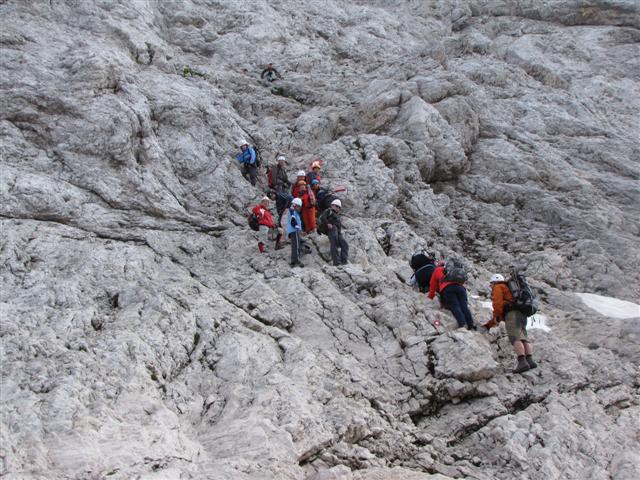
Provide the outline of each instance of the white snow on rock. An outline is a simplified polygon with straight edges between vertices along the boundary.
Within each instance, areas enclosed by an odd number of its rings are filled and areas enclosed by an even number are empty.
[[[640,317],[640,305],[631,302],[609,297],[588,293],[575,293],[584,303],[588,307],[605,316],[621,319],[634,318]]]
[[[548,316],[538,313],[527,319],[527,329],[539,329],[548,332],[552,330],[547,324]],[[482,301],[480,303],[481,307],[488,310],[493,311],[492,305],[492,301]]]

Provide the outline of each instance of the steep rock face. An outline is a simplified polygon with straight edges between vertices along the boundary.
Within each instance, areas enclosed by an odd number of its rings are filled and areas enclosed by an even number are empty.
[[[573,291],[591,291],[636,301],[640,294],[638,145],[640,97],[639,10],[635,2],[428,2],[391,6],[386,2],[198,2],[0,1],[2,54],[0,123],[2,238],[0,472],[10,478],[176,478],[349,480],[459,478],[639,478],[638,319],[604,319],[583,306]],[[319,156],[326,161],[322,182],[344,186],[345,233],[351,246],[351,265],[330,267],[327,237],[313,235],[305,269],[289,269],[286,250],[259,255],[244,212],[263,195],[241,177],[233,159],[239,137],[258,145],[269,162],[278,151],[287,154],[292,172]],[[464,258],[469,267],[471,306],[478,322],[485,319],[488,274],[514,264],[527,265],[552,331],[531,330],[540,367],[521,376],[511,374],[512,354],[504,333],[453,332],[453,317],[406,286],[408,255],[422,246]],[[285,79],[269,85],[257,78],[268,60],[281,69]]]

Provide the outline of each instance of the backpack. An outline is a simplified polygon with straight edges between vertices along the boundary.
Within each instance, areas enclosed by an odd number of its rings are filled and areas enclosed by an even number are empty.
[[[534,294],[527,281],[525,276],[519,273],[514,271],[507,282],[507,285],[513,297],[513,301],[509,307],[512,310],[517,310],[527,317],[534,315],[538,309],[537,301]]]
[[[429,263],[427,256],[423,251],[413,254],[409,262],[410,266],[414,271],[419,269]]]
[[[251,212],[248,217],[248,224],[251,229],[255,231],[259,231],[259,219],[257,215],[255,213]]]
[[[444,281],[462,284],[467,280],[467,273],[465,267],[459,260],[455,259],[450,259],[445,262],[444,272],[445,276]]]
[[[317,222],[316,229],[319,234],[323,234],[328,235],[328,227],[327,227],[329,215],[331,214],[331,209],[327,209],[322,212],[322,214],[318,217]]]

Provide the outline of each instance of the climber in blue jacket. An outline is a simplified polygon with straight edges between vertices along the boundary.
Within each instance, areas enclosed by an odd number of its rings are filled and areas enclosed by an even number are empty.
[[[256,153],[254,148],[249,146],[249,145],[243,138],[239,143],[242,151],[235,158],[241,165],[241,171],[244,178],[249,179],[253,187],[256,183],[257,174]]]

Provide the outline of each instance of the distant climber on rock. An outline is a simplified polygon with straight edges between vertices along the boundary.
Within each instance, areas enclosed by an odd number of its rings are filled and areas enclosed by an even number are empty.
[[[255,149],[248,144],[243,138],[239,143],[241,151],[235,158],[240,164],[243,177],[251,182],[252,186],[255,186],[257,177],[257,157]]]
[[[321,181],[320,171],[321,169],[321,160],[317,160],[311,163],[311,169],[306,175],[306,180],[308,184],[311,184],[313,180],[316,180]]]
[[[304,231],[307,235],[308,234],[316,230],[316,201],[315,194],[312,187],[306,184],[306,188],[299,190],[302,192],[301,199],[303,203],[303,207],[301,213]]]
[[[302,230],[302,223],[300,213],[302,206],[302,200],[299,198],[294,198],[292,201],[288,211],[287,231],[291,244],[291,256],[290,265],[302,267],[304,266],[299,259],[301,253],[300,250],[300,237]]]
[[[342,222],[340,217],[342,206],[340,199],[336,199],[331,202],[330,208],[324,211],[318,219],[318,232],[328,235],[330,242],[330,250],[332,261],[334,266],[343,265],[348,263],[349,247],[342,233]]]
[[[270,201],[268,197],[263,197],[260,203],[253,208],[252,212],[257,216],[259,228],[258,235],[258,247],[260,252],[262,253],[266,252],[266,245],[269,238],[269,234],[276,226],[269,208]]]
[[[515,373],[520,373],[537,367],[537,363],[532,359],[533,347],[529,340],[526,328],[528,317],[514,307],[514,298],[506,280],[501,274],[494,274],[490,280],[493,311],[492,319],[482,326],[489,328],[496,326],[499,322],[504,321],[509,340],[512,345],[517,356],[517,364],[513,371]]]
[[[275,200],[276,210],[278,217],[277,223],[278,233],[276,239],[276,244],[275,249],[278,250],[284,248],[283,241],[283,232],[286,227],[283,222],[285,211],[290,207],[293,196],[286,192],[281,192],[271,189],[268,194],[269,198],[274,202]]]
[[[272,63],[269,63],[266,68],[262,71],[261,75],[261,79],[265,79],[270,82],[272,82],[278,79],[282,79],[282,76],[280,74],[273,65]]]
[[[273,171],[273,188],[279,192],[283,192],[288,191],[291,186],[286,169],[286,159],[284,155],[277,155],[277,163]]]
[[[303,170],[299,170],[296,175],[296,179],[293,185],[291,192],[295,199],[301,197],[301,189],[305,189],[307,184],[306,181],[306,175]]]
[[[418,291],[422,293],[426,293],[429,291],[430,281],[433,273],[436,267],[435,262],[435,254],[431,252],[423,252],[425,251],[417,253],[412,256],[409,262],[410,266],[413,270],[413,274],[409,282],[410,285],[417,287]]]
[[[431,277],[428,298],[433,299],[437,292],[441,297],[442,301],[455,317],[459,328],[465,327],[469,330],[477,330],[471,313],[468,306],[468,301],[466,289],[463,285],[467,278],[467,274],[463,264],[459,260],[451,259],[444,264],[436,267]]]

